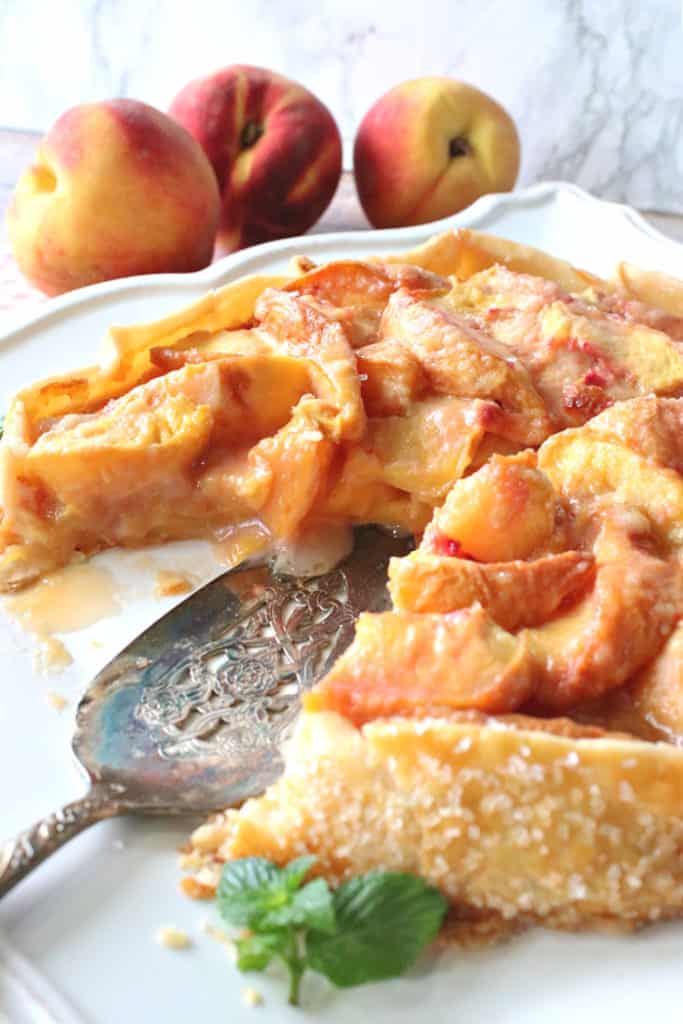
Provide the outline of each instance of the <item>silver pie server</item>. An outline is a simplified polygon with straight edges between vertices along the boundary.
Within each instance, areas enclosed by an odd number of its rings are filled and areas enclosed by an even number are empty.
[[[72,749],[91,782],[87,794],[37,823],[0,847],[0,897],[50,854],[95,822],[127,813],[168,814],[207,812],[234,805],[262,792],[283,771],[282,746],[299,712],[301,694],[320,678],[352,639],[355,619],[362,610],[379,611],[389,606],[386,579],[389,557],[408,553],[413,542],[367,527],[356,530],[354,550],[336,569],[322,576],[302,579],[274,574],[268,567],[247,563],[222,575],[174,608],[132,642],[96,676],[78,706]]]

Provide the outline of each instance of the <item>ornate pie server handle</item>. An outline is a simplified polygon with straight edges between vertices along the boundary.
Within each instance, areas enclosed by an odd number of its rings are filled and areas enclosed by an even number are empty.
[[[40,820],[0,846],[0,898],[7,893],[31,871],[72,838],[96,822],[116,816],[126,810],[121,802],[121,787],[104,783],[95,783],[85,796],[66,805],[60,810]]]

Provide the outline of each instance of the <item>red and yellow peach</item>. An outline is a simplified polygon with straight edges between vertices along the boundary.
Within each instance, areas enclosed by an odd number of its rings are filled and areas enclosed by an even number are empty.
[[[215,170],[223,200],[218,242],[219,252],[230,252],[260,242],[302,234],[318,220],[334,195],[341,173],[342,146],[338,128],[328,109],[305,87],[273,72],[248,65],[234,65],[188,84],[173,101],[169,112],[199,141]]]
[[[518,134],[511,118],[499,104],[478,89],[445,77],[429,77],[406,82],[393,88],[377,101],[364,117],[355,139],[354,168],[359,198],[369,220],[377,228],[422,224],[448,216],[464,208],[485,193],[511,190],[517,178],[520,154]]]
[[[51,296],[98,281],[140,274],[198,270],[211,262],[221,201],[214,174],[205,154],[191,135],[167,115],[143,103],[123,98],[73,107],[61,116],[40,144],[36,158],[17,183],[8,214],[8,230],[14,254],[21,271],[39,288]]]

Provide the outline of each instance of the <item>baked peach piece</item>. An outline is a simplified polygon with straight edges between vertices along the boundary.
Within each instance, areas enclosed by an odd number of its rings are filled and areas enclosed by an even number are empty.
[[[444,504],[436,513],[425,542],[426,547],[435,546],[438,553],[438,537],[443,534],[452,544],[453,550],[481,562],[496,562],[527,558],[550,542],[556,524],[557,498],[549,478],[536,467],[536,456],[530,451],[518,455],[506,456],[495,455],[475,473],[456,482],[451,489]]]
[[[678,744],[683,746],[683,625],[679,624],[670,636],[659,656],[646,667],[637,677],[629,692],[629,696],[638,714],[642,716],[646,722]]]
[[[394,608],[403,611],[444,614],[465,608],[476,602],[480,603],[503,629],[514,631],[526,626],[537,626],[551,618],[569,599],[590,587],[594,573],[594,558],[590,552],[569,551],[545,555],[529,561],[522,560],[482,563],[456,556],[432,554],[427,550],[418,550],[403,558],[392,558],[389,568],[389,589]]]
[[[494,713],[513,710],[521,705],[533,691],[534,667],[526,642],[501,629],[481,606],[476,604],[464,610],[445,615],[414,614],[401,612],[361,615],[357,621],[355,638],[351,646],[339,659],[321,683],[303,699],[307,711],[334,710],[357,724],[391,715],[425,715],[449,709],[473,708]]]
[[[621,295],[594,287],[570,294],[553,281],[494,265],[457,284],[443,301],[460,318],[495,341],[523,364],[557,427],[580,426],[614,402],[638,396],[676,394],[683,386],[683,354],[674,338],[680,335],[681,325],[655,310],[626,301]],[[669,328],[676,329],[672,338],[664,331]]]
[[[552,424],[544,404],[522,362],[489,335],[458,314],[447,299],[424,298],[399,290],[390,296],[380,323],[380,339],[399,343],[414,353],[420,362],[433,392],[461,397],[478,398],[498,402],[506,414],[505,436],[522,444],[537,445],[552,431]]]
[[[623,685],[658,654],[675,625],[683,599],[679,563],[657,548],[657,538],[646,518],[617,506],[603,513],[601,527],[593,546],[596,567],[594,584],[583,598],[563,614],[524,634],[539,665],[535,698],[542,705],[555,711],[570,709],[583,701],[597,698]]]

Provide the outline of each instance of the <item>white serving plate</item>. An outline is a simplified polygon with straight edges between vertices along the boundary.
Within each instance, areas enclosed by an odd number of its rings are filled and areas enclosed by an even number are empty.
[[[201,932],[200,922],[214,911],[179,895],[175,848],[183,842],[192,822],[136,820],[103,823],[75,840],[11,893],[0,906],[0,927],[9,947],[0,946],[0,1021],[12,1024],[86,1021],[92,1024],[184,1024],[188,1021],[252,1021],[255,1011],[264,1023],[302,1020],[302,1012],[286,1007],[282,978],[269,975],[240,975],[226,959],[224,949]],[[571,185],[548,183],[512,194],[485,197],[458,216],[434,224],[392,231],[318,235],[273,243],[233,255],[199,273],[130,279],[92,286],[47,303],[38,314],[0,339],[0,411],[17,388],[45,375],[95,362],[107,326],[155,318],[242,274],[283,270],[290,257],[303,252],[318,261],[407,250],[445,227],[472,226],[538,246],[599,274],[609,274],[620,259],[683,276],[683,248],[652,229],[631,209],[597,200]],[[617,1019],[623,1024],[680,1019],[682,925],[656,927],[637,936],[565,935],[537,930],[493,950],[475,953],[448,951],[395,982],[339,993],[312,979],[304,991],[307,1017],[342,1024],[358,1020],[396,1024],[422,1020],[528,1024],[570,1024]],[[117,615],[64,639],[76,662],[62,677],[40,677],[33,668],[33,643],[0,614],[0,835],[9,834],[81,794],[85,785],[69,753],[73,707],[89,678],[125,644],[174,603],[153,598],[156,565],[187,566],[207,580],[219,571],[207,545],[191,543],[153,551],[146,562],[134,553],[110,552],[95,560],[111,570],[125,593],[125,607]],[[191,950],[175,953],[155,946],[153,934],[165,922],[187,929],[197,941]],[[240,991],[251,983],[266,997],[259,1011],[243,1007]],[[70,697],[70,710],[60,715],[47,702],[48,689]]]

